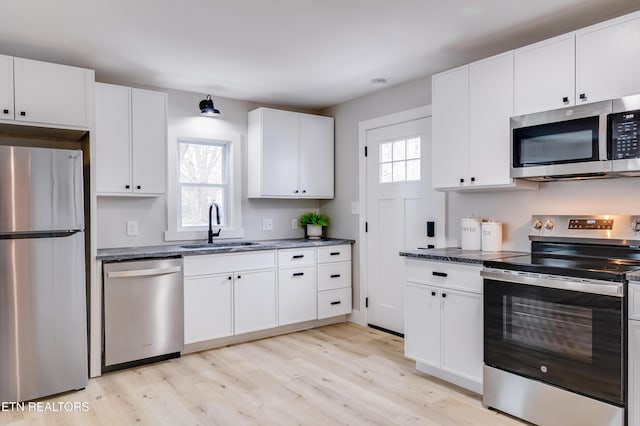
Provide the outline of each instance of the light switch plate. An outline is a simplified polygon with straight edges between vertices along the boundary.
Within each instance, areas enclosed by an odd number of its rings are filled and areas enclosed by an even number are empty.
[[[298,219],[291,219],[291,229],[293,230],[297,230],[298,228]]]
[[[264,231],[272,231],[273,229],[273,219],[269,218],[265,218],[264,217],[262,226]]]
[[[351,214],[354,215],[359,215],[360,213],[360,205],[359,201],[353,201],[351,204]]]
[[[127,236],[137,236],[138,234],[138,221],[134,220],[128,220],[126,223]]]

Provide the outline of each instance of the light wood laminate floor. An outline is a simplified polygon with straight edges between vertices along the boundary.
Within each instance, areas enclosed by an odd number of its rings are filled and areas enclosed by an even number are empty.
[[[403,357],[403,340],[390,334],[348,323],[334,325],[188,355],[181,358],[113,373],[91,380],[85,390],[42,400],[59,406],[59,402],[86,403],[87,412],[28,412],[10,411],[0,412],[0,424],[19,425],[168,425],[358,425],[362,424],[393,425],[517,425],[522,423],[508,416],[483,408],[479,396],[416,371],[413,362]]]

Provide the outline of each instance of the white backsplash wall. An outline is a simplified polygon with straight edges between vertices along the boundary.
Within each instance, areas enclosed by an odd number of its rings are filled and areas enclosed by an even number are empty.
[[[217,131],[240,135],[242,166],[242,222],[246,239],[267,239],[304,237],[304,229],[291,230],[291,221],[298,218],[304,212],[317,209],[319,205],[318,200],[287,200],[247,199],[247,163],[246,142],[248,121],[247,112],[263,105],[249,102],[212,96],[216,107],[222,111],[221,117],[215,118],[199,117],[197,105],[207,94],[202,94],[148,87],[149,89],[162,91],[168,93],[168,132],[169,138],[184,136],[185,126],[203,126],[203,128],[191,129],[190,133],[202,133],[204,138],[208,133]],[[119,197],[99,197],[97,205],[97,228],[98,248],[157,245],[174,243],[164,241],[164,233],[167,229],[167,219],[166,196],[155,198]],[[126,236],[126,223],[129,219],[138,221],[138,237]],[[262,231],[262,221],[265,217],[274,221],[274,229],[270,231]],[[169,147],[173,146],[169,140]]]
[[[450,246],[460,246],[460,219],[471,214],[487,219],[491,218],[503,223],[503,250],[530,251],[528,236],[531,216],[537,214],[640,214],[640,203],[636,195],[640,186],[640,178],[616,178],[585,181],[550,182],[541,184],[539,190],[527,191],[510,191],[486,193],[452,193],[448,194],[447,225],[447,239]]]

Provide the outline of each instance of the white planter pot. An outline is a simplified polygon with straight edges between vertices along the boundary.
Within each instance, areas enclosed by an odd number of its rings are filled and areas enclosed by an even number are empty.
[[[320,239],[322,235],[322,226],[310,224],[306,224],[307,234],[307,238],[310,239]]]

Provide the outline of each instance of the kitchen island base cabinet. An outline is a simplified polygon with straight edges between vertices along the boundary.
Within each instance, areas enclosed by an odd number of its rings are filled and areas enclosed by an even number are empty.
[[[417,369],[481,394],[482,392],[483,343],[482,290],[481,266],[414,260],[407,260],[407,279],[405,291],[406,314],[405,323],[405,356],[416,361]]]

